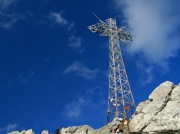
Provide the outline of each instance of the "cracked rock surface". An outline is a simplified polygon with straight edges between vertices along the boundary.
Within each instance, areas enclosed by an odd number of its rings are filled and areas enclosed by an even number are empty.
[[[180,85],[176,86],[171,82],[170,81],[166,81],[158,86],[159,87],[155,88],[153,92],[149,95],[149,99],[145,101],[140,103],[137,108],[135,113],[132,117],[131,122],[130,120],[129,126],[131,133],[138,134],[180,134]]]

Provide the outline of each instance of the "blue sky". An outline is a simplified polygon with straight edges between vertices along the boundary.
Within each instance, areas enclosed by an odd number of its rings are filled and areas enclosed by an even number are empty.
[[[64,1],[56,0],[39,0],[35,1],[19,0],[0,0],[0,99],[0,133],[4,134],[11,131],[16,130],[20,131],[32,128],[37,134],[46,129],[53,133],[56,128],[87,124],[95,128],[99,128],[105,125],[106,121],[108,82],[108,37],[98,37],[98,34],[94,34],[86,28],[88,26],[99,22],[92,14],[93,11],[103,20],[111,17],[116,19],[119,26],[125,26],[128,31],[132,34],[134,42],[129,44],[120,43],[128,76],[136,104],[147,99],[154,88],[164,81],[169,80],[177,84],[179,83],[180,54],[180,2],[177,1],[163,0],[156,1],[140,0],[135,1],[131,0],[125,1],[119,0],[105,1],[89,0],[84,1],[82,0],[68,0]]]

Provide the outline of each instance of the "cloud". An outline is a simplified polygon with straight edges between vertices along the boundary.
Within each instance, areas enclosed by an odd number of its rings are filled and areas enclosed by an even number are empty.
[[[52,22],[56,24],[58,24],[62,26],[66,26],[66,28],[69,32],[71,30],[75,27],[75,23],[74,22],[70,22],[64,18],[62,17],[62,13],[52,12],[48,15],[49,20],[50,18]]]
[[[18,0],[0,0],[0,28],[8,29],[12,28],[12,26],[18,22],[20,20],[24,19],[24,16],[23,15],[19,15],[13,12],[14,13],[9,13],[9,12],[8,8],[9,9],[11,5],[15,5],[16,4]]]
[[[99,87],[95,87],[93,88],[85,89],[86,91],[82,93],[77,94],[74,96],[76,96],[74,100],[66,105],[64,110],[63,111],[63,116],[65,115],[67,117],[71,119],[76,119],[76,121],[82,120],[88,113],[86,113],[95,110],[95,112],[106,113],[101,111],[107,111],[103,108],[105,108],[105,105],[107,105],[107,102],[105,98],[104,97],[104,89]],[[94,99],[94,98],[98,98],[99,99]],[[99,112],[99,108],[101,109]]]
[[[153,68],[154,70],[153,66],[146,66],[142,63],[141,62],[137,62],[136,65],[139,69],[140,71],[139,70],[140,76],[140,81],[143,86],[144,86],[153,82],[154,81]]]
[[[68,27],[68,31],[72,30],[73,28],[74,30],[75,24],[73,21],[72,23],[70,23]]]
[[[12,26],[20,20],[24,19],[24,16],[15,14],[7,14],[0,11],[0,27],[6,29],[12,28]]]
[[[3,128],[0,128],[0,133],[5,133],[10,132],[16,129],[18,126],[17,124],[10,124],[5,127]]]
[[[17,1],[18,0],[0,0],[0,10],[5,10],[6,9],[11,5],[15,5]]]
[[[169,59],[176,56],[177,52],[180,48],[180,37],[179,39],[180,33],[179,29],[180,27],[180,13],[179,11],[180,3],[179,1],[173,2],[175,1],[168,1],[158,0],[160,1],[153,0],[147,1],[149,0],[141,0],[135,1],[131,0],[125,1],[119,0],[115,0],[116,5],[116,9],[117,9],[124,14],[125,20],[129,27],[129,32],[132,34],[134,42],[133,42],[131,47],[129,47],[129,52],[132,54],[137,54],[143,59],[150,64],[155,64],[159,66],[165,70],[168,70],[168,63]]]
[[[68,46],[74,48],[72,49],[78,50],[76,51],[80,53],[80,54],[84,52],[84,49],[82,47],[82,38],[80,37],[76,37],[75,35],[71,35],[68,39],[68,42],[70,43],[67,44]]]
[[[64,74],[73,74],[73,75],[81,77],[89,80],[94,79],[95,79],[97,75],[99,72],[99,70],[97,69],[93,69],[95,70],[90,69],[82,64],[82,63],[77,61],[75,62],[69,66],[68,66],[64,72]]]
[[[49,16],[50,19],[54,22],[61,25],[67,25],[68,23],[68,21],[67,20],[63,18],[61,13],[51,12]]]
[[[72,47],[77,48],[81,47],[81,43],[82,39],[80,37],[76,37],[73,35],[71,36],[70,36],[68,40],[69,42],[68,46]]]
[[[19,83],[25,84],[29,84],[30,83],[32,79],[34,79],[38,77],[36,73],[34,71],[30,70],[26,75],[18,75],[17,79],[18,83],[21,82]]]
[[[66,106],[65,110],[66,112],[66,116],[70,118],[74,117],[72,118],[78,118],[82,113],[84,107],[88,105],[88,102],[84,99],[80,97],[78,97],[77,100],[72,101],[72,102],[67,105]]]
[[[67,46],[72,47],[74,49],[80,54],[84,52],[84,49],[82,47],[82,38],[77,36],[76,35],[75,24],[74,22],[70,22],[62,17],[62,13],[53,12],[52,11],[48,17],[53,21],[51,22],[58,24],[65,27],[68,32],[69,33],[71,34],[68,39],[68,43]]]

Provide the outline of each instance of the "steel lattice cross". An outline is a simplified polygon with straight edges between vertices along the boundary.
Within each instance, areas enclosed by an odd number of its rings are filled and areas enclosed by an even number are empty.
[[[116,25],[116,20],[111,18],[107,19],[106,22],[105,22],[101,20],[95,15],[99,20],[100,23],[98,23],[94,25],[88,26],[88,30],[89,29],[94,33],[101,33],[100,36],[108,36],[109,38],[109,81],[108,102],[108,107],[107,122],[108,122],[112,121],[115,117],[122,118],[130,118],[130,117],[133,113],[135,109],[135,105],[133,97],[128,79],[125,68],[124,64],[120,47],[119,40],[124,41],[122,42],[132,41],[132,37],[129,32],[123,31],[124,27],[120,28],[119,29]]]

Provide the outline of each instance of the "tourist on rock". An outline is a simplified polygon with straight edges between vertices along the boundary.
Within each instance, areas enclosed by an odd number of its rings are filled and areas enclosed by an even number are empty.
[[[122,120],[121,125],[120,123],[114,131],[115,131],[115,134],[123,134],[123,125],[124,125]]]
[[[55,134],[61,134],[60,129],[56,129]]]
[[[86,134],[88,134],[88,129],[86,129]]]

